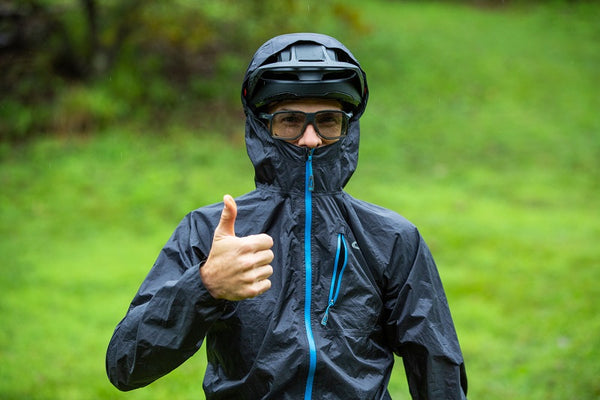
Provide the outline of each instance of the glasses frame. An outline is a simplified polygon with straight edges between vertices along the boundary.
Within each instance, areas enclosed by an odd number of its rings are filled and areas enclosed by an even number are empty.
[[[273,138],[288,141],[293,141],[303,136],[306,129],[309,124],[312,124],[318,136],[326,140],[337,140],[347,136],[349,121],[353,115],[352,113],[341,110],[320,110],[316,112],[310,113],[294,110],[284,110],[273,113],[260,113],[259,118],[266,120],[269,132]],[[272,129],[273,127],[273,118],[277,115],[286,113],[304,114],[305,118],[305,122],[298,135],[294,137],[284,137],[275,135]],[[327,113],[332,113],[342,114],[342,131],[340,135],[333,137],[324,135],[320,133],[315,119],[318,114]]]

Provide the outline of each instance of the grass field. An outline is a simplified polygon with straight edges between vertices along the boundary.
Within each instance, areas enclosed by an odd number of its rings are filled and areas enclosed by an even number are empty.
[[[597,304],[600,297],[600,171],[600,94],[600,5],[589,3],[566,4],[551,2],[544,6],[489,8],[431,3],[377,1],[360,3],[362,31],[347,32],[338,25],[323,30],[337,35],[353,50],[369,74],[371,99],[362,123],[361,157],[358,170],[346,190],[356,196],[399,212],[418,225],[435,255],[447,292],[467,366],[470,399],[583,400],[600,399],[600,317]],[[113,330],[161,248],[183,215],[196,207],[220,201],[224,193],[239,195],[252,189],[253,170],[245,155],[241,121],[232,121],[239,135],[171,128],[166,132],[146,133],[127,126],[113,126],[88,137],[61,135],[2,150],[0,168],[0,253],[4,260],[0,277],[0,399],[203,399],[201,384],[206,356],[201,352],[171,374],[142,390],[121,394],[109,384],[104,371],[105,350]],[[394,399],[409,399],[401,362],[389,386]]]

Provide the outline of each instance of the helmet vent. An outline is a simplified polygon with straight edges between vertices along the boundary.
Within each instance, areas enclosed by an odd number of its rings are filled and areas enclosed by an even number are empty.
[[[272,71],[268,71],[263,74],[262,77],[263,80],[270,80],[291,81],[296,81],[299,79],[298,78],[297,74],[290,72],[288,73],[284,72]]]
[[[353,71],[334,71],[332,72],[328,72],[323,74],[322,80],[345,80],[350,79],[356,76],[356,73]]]
[[[296,59],[303,62],[326,61],[322,46],[313,44],[299,44],[294,47]]]

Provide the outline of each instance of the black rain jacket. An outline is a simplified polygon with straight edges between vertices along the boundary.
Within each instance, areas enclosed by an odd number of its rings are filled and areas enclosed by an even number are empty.
[[[272,287],[264,294],[252,299],[235,302],[213,299],[204,286],[198,270],[208,256],[213,236],[223,207],[222,203],[198,209],[187,215],[178,226],[135,296],[125,317],[117,326],[109,345],[106,360],[107,373],[112,383],[122,391],[145,386],[174,369],[195,353],[205,340],[208,360],[203,386],[207,399],[390,399],[387,387],[396,354],[402,356],[412,397],[416,399],[464,399],[467,383],[461,352],[440,278],[429,250],[415,226],[394,212],[353,198],[342,189],[358,165],[359,119],[364,103],[351,121],[348,136],[336,143],[312,151],[273,139],[243,100],[247,116],[246,129],[247,152],[255,168],[256,190],[237,198],[238,212],[235,231],[238,237],[265,232],[274,238]],[[258,49],[245,77],[271,55],[299,40],[310,40],[351,53],[341,44],[331,37],[314,34],[292,34],[274,38]]]

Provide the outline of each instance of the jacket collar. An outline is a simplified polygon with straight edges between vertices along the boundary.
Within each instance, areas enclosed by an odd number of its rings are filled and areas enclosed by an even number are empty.
[[[290,193],[304,191],[306,174],[305,169],[309,150],[272,138],[263,123],[251,114],[248,114],[246,122],[246,145],[248,154],[255,168],[255,182],[257,187],[266,185],[275,190]],[[314,149],[312,158],[313,166],[314,192],[336,192],[342,190],[355,170],[358,156],[358,127],[350,126],[348,136],[335,143]]]

